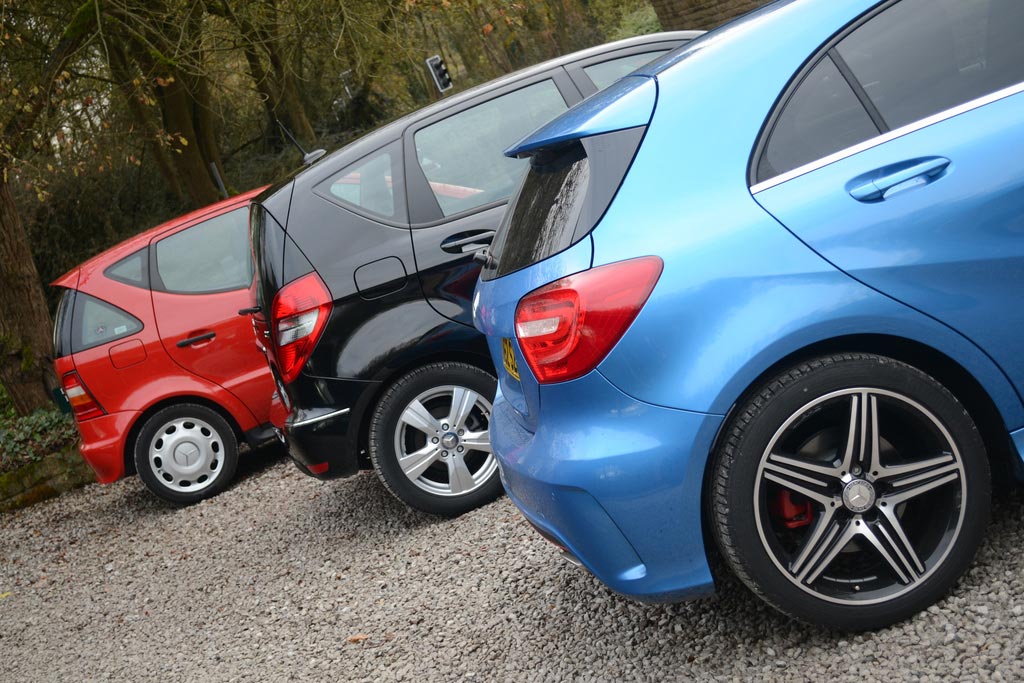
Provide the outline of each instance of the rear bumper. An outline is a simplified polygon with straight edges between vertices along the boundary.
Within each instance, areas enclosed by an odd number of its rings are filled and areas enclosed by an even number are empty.
[[[109,414],[77,423],[82,439],[79,449],[83,457],[96,473],[97,479],[100,483],[111,483],[125,476],[125,441],[131,426],[140,413],[132,411]]]
[[[284,431],[290,457],[303,472],[320,479],[330,479],[351,476],[359,471],[358,447],[352,444],[350,418],[351,408],[322,408],[303,411],[294,409],[286,422]]]
[[[707,594],[714,589],[704,547],[701,494],[706,459],[723,417],[664,408],[637,401],[619,391],[596,371],[576,381],[542,387],[543,416],[536,434],[526,430],[511,404],[498,394],[491,424],[491,435],[508,495],[532,524],[578,559],[594,575],[616,591],[641,600],[657,602],[677,601]]]

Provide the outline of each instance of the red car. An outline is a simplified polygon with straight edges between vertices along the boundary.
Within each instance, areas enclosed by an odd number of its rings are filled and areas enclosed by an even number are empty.
[[[273,422],[283,426],[286,411],[276,397],[274,382],[256,340],[250,316],[238,314],[254,299],[252,254],[248,234],[248,201],[262,190],[254,190],[176,219],[131,238],[80,265],[51,284],[63,289],[54,328],[55,368],[82,435],[81,452],[104,484],[136,471],[151,492],[174,503],[191,503],[216,494],[232,480],[237,464],[239,439],[255,444],[274,436]]]

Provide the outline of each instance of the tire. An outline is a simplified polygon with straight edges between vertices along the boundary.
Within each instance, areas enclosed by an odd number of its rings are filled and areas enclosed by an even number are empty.
[[[407,505],[425,512],[446,517],[454,517],[494,500],[502,491],[496,459],[491,450],[488,431],[492,403],[496,390],[496,381],[493,376],[471,365],[451,362],[441,362],[423,366],[403,376],[387,389],[377,404],[370,426],[369,451],[374,468],[387,489]]]
[[[238,460],[238,447],[234,430],[219,413],[202,405],[183,403],[164,408],[147,419],[140,430],[133,449],[137,472],[148,489],[157,496],[172,503],[183,505],[192,504],[217,494],[231,482],[235,474]]]
[[[985,448],[972,419],[955,397],[933,378],[902,362],[874,355],[840,354],[810,360],[783,372],[756,390],[723,431],[711,474],[710,517],[717,546],[734,573],[756,594],[779,610],[802,621],[844,631],[874,630],[905,619],[939,600],[969,567],[988,523],[992,486]]]

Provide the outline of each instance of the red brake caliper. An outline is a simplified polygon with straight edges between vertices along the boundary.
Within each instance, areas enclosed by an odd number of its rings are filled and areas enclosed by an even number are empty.
[[[772,515],[778,519],[789,529],[795,529],[809,525],[813,520],[813,509],[811,501],[800,495],[784,489],[778,491],[770,506]]]

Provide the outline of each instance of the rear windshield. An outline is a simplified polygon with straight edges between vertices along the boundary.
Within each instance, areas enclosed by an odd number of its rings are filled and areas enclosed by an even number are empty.
[[[537,262],[570,246],[573,234],[583,206],[590,178],[590,166],[583,146],[576,142],[565,152],[547,160],[534,158],[529,171],[514,202],[514,208],[506,217],[506,224],[499,229],[489,251],[494,266],[487,269],[486,278],[503,276]]]
[[[53,340],[54,358],[61,358],[69,355],[73,352],[71,346],[72,313],[76,292],[71,289],[62,289],[55,316]]]
[[[531,158],[530,167],[488,250],[487,264],[482,271],[482,279],[488,280],[506,275],[539,262],[564,250],[586,237],[598,223],[617,192],[642,140],[645,127],[636,127],[581,139],[556,148],[542,151]]]

